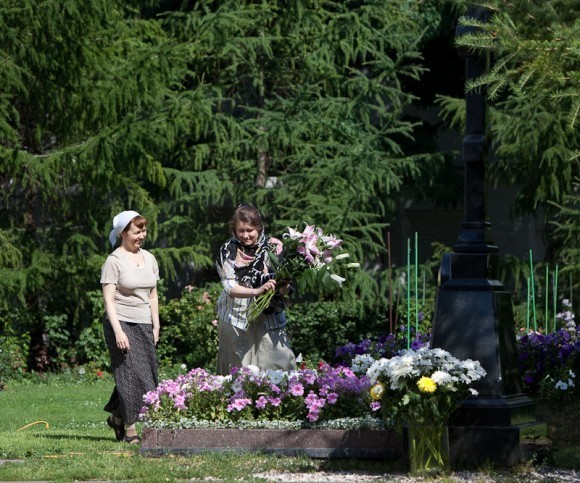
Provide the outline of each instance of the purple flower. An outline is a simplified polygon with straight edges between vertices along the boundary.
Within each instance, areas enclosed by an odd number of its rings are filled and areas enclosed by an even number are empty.
[[[305,383],[310,385],[314,384],[315,380],[316,380],[316,376],[314,372],[310,370],[305,370],[303,373],[303,379]]]
[[[264,409],[266,406],[268,402],[268,400],[266,397],[262,396],[260,396],[260,397],[255,403],[256,408],[259,409]]]
[[[238,411],[242,411],[246,406],[252,403],[252,399],[242,398],[238,398],[240,399],[236,399],[229,405],[228,406],[228,412],[232,412],[234,410]]]
[[[304,393],[304,387],[302,384],[298,383],[292,383],[289,387],[290,394],[294,396],[302,396]]]
[[[174,404],[175,408],[179,410],[183,410],[187,408],[185,402],[186,398],[184,394],[179,394],[174,397]]]
[[[311,422],[314,422],[318,420],[319,418],[319,412],[317,409],[313,409],[309,411],[307,415],[307,419]]]
[[[150,405],[157,403],[159,400],[159,395],[157,391],[148,391],[143,397],[145,404]]]

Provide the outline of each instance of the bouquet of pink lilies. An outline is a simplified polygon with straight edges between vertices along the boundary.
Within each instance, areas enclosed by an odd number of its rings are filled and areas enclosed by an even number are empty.
[[[275,278],[278,283],[276,291],[269,291],[254,299],[248,308],[247,316],[249,323],[253,321],[269,306],[273,296],[290,282],[302,293],[311,292],[319,293],[332,291],[335,287],[340,286],[346,279],[337,272],[344,273],[343,268],[356,268],[361,266],[357,263],[342,263],[351,256],[342,250],[342,240],[332,235],[325,235],[322,229],[312,225],[307,225],[303,232],[290,228],[283,234],[282,239],[270,238],[271,248],[269,254],[270,262],[276,273]]]

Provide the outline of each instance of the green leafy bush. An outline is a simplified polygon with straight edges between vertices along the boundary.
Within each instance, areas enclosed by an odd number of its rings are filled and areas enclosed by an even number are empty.
[[[96,290],[88,293],[90,302],[92,318],[89,325],[81,330],[78,339],[75,344],[79,363],[87,364],[96,369],[110,369],[110,359],[104,336],[103,329],[104,305],[101,290]]]
[[[26,371],[26,354],[23,347],[22,339],[18,339],[14,337],[0,337],[0,390],[4,389],[4,388],[10,380],[20,379]]]
[[[216,367],[218,343],[218,335],[216,315],[216,302],[222,287],[219,283],[205,285],[200,288],[189,286],[185,287],[182,296],[159,306],[161,330],[158,351],[159,362],[163,365],[181,363],[186,364],[188,368],[203,367],[213,371]]]
[[[303,302],[291,305],[287,310],[288,325],[287,330],[291,340],[292,347],[297,356],[300,352],[304,357],[314,361],[320,360],[329,361],[333,359],[336,348],[350,340],[358,340],[378,334],[383,333],[388,325],[388,311],[378,308],[368,308],[362,312],[351,303],[339,301],[319,301],[317,302]]]
[[[27,361],[31,338],[30,333],[30,328],[32,325],[31,317],[25,311],[11,310],[11,311],[0,311],[0,354],[0,390],[3,389],[10,380],[20,380],[27,371]]]

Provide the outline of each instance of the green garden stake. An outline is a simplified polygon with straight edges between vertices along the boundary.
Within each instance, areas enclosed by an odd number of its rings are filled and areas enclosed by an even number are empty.
[[[553,277],[553,318],[554,332],[556,332],[557,328],[557,301],[558,279],[558,266],[556,263],[556,265]]]
[[[411,321],[410,304],[411,278],[410,259],[411,253],[410,242],[410,238],[407,238],[407,349],[410,349],[410,327]]]
[[[532,307],[534,330],[537,331],[537,320],[536,316],[535,297],[534,271],[532,254],[532,250],[531,248],[529,252],[530,258],[530,273],[531,271],[530,279],[531,277],[530,284],[531,288],[532,306]]]
[[[419,331],[418,322],[418,314],[419,310],[418,305],[418,298],[419,300],[418,293],[418,234],[419,233],[415,232],[415,237],[414,241],[415,241],[414,275],[415,275],[414,279],[415,285],[414,284],[415,304],[415,336],[416,338]]]
[[[549,267],[547,264],[546,268],[545,281],[546,290],[545,297],[545,328],[547,334],[549,331]]]
[[[526,321],[527,319],[526,328],[526,332],[529,333],[530,325],[530,279],[531,278],[527,277],[527,282],[526,303],[526,310],[527,314]]]

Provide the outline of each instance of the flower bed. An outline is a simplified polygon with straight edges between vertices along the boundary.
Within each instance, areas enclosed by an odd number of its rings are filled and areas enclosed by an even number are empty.
[[[208,421],[224,424],[230,423],[237,424],[241,421],[298,421],[302,423],[312,423],[344,417],[365,417],[372,413],[368,391],[370,385],[366,375],[357,376],[351,369],[344,367],[334,368],[322,363],[317,370],[306,369],[288,372],[280,371],[259,371],[257,367],[239,368],[232,369],[232,374],[225,376],[212,375],[200,368],[193,369],[186,374],[178,376],[175,380],[162,381],[157,389],[144,395],[145,404],[140,416],[147,426],[164,429],[182,428],[185,420],[191,428],[192,421]]]
[[[322,363],[317,370],[306,369],[289,372],[277,371],[261,372],[255,367],[236,369],[227,377],[211,375],[202,369],[195,369],[173,380],[163,381],[156,390],[146,395],[142,416],[145,426],[141,451],[145,454],[155,455],[169,453],[198,453],[208,451],[256,451],[288,455],[303,455],[322,458],[356,457],[361,458],[396,458],[400,453],[400,439],[396,432],[384,429],[381,418],[377,418],[370,400],[368,379],[344,367],[334,368]]]

